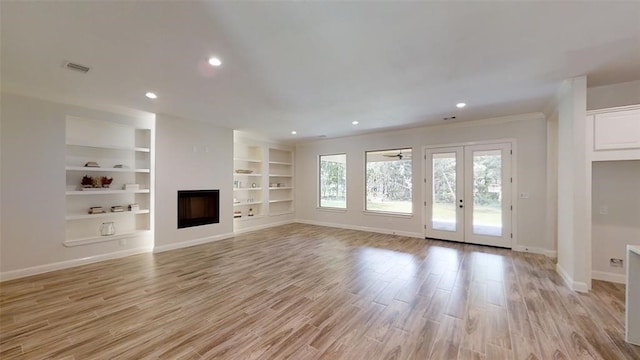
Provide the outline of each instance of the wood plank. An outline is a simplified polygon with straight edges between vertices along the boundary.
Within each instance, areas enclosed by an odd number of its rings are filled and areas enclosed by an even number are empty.
[[[231,239],[155,254],[142,254],[0,283],[0,355],[1,359],[44,358],[68,359],[93,358],[250,359],[273,358],[317,359],[385,358],[406,359],[631,359],[640,358],[640,348],[624,342],[624,285],[595,281],[592,292],[580,295],[567,288],[556,272],[553,259],[500,249],[298,224],[291,224],[244,234]]]

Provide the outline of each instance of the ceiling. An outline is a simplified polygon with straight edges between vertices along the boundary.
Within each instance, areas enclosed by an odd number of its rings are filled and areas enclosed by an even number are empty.
[[[1,81],[4,90],[44,97],[63,97],[210,122],[219,126],[252,132],[277,140],[296,141],[442,123],[443,117],[456,116],[456,122],[544,110],[564,79],[585,74],[591,87],[640,79],[640,2],[256,2],[36,1],[0,2],[1,49]],[[67,60],[91,67],[87,74],[70,71],[62,66]],[[214,54],[224,61],[220,68],[211,67],[206,60]],[[148,100],[144,95],[148,90],[158,93],[158,100]],[[469,105],[462,110],[454,106],[461,100]]]

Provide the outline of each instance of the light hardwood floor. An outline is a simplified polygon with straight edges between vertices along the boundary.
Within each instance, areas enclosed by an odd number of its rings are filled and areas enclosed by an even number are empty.
[[[570,291],[554,271],[554,262],[546,257],[491,248],[297,224],[292,224],[199,246],[157,254],[146,254],[0,283],[0,359],[156,359],[283,359],[608,359],[640,359],[640,348],[624,342],[624,286],[596,281],[592,292],[586,295]]]

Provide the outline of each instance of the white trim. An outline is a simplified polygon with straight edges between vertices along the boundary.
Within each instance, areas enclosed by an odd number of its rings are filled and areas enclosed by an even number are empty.
[[[461,121],[450,123],[444,123],[427,124],[397,129],[387,129],[376,132],[356,134],[342,136],[330,137],[319,139],[301,139],[295,142],[298,144],[310,144],[312,143],[343,138],[350,138],[363,136],[367,136],[373,134],[385,134],[394,135],[413,134],[418,129],[423,128],[427,128],[431,129],[436,128],[460,128],[480,126],[505,124],[508,123],[520,121],[529,121],[546,119],[545,113],[540,112],[528,113],[475,120],[465,121]]]
[[[287,220],[283,221],[271,223],[260,225],[234,230],[234,235],[237,235],[249,232],[266,229],[269,228],[284,225],[290,224],[296,222],[293,220]],[[283,214],[281,215],[285,215],[287,214]]]
[[[617,112],[621,111],[634,110],[640,109],[640,104],[634,104],[636,105],[631,105],[615,107],[597,109],[589,110],[586,111],[587,116],[598,114],[607,113]]]
[[[414,214],[415,213],[407,213],[389,212],[381,211],[367,210],[363,210],[361,211],[363,215],[380,216],[388,217],[403,218],[407,219],[412,218],[413,218]]]
[[[334,212],[341,213],[345,213],[347,212],[347,208],[343,208],[327,207],[316,207],[316,211]]]
[[[311,220],[296,219],[295,222],[305,224],[313,225],[336,228],[370,232],[391,235],[395,235],[409,237],[424,239],[424,234],[417,232],[411,232],[388,229],[377,228],[362,226],[357,226],[345,224],[332,223],[326,222],[322,222]]]
[[[65,269],[93,263],[126,257],[142,253],[147,253],[152,251],[152,247],[142,247],[131,249],[93,256],[42,265],[21,269],[4,272],[0,273],[0,281],[4,281],[21,278],[34,275]]]
[[[435,144],[423,146],[423,154],[427,154],[425,150],[445,148],[458,147],[470,146],[477,145],[492,145],[496,144],[509,143],[512,145],[512,150],[517,138],[499,138],[499,139],[476,141],[452,143]],[[515,150],[514,153],[515,156]]]
[[[588,292],[589,288],[587,284],[583,282],[575,282],[561,266],[558,262],[556,265],[556,271],[561,277],[564,281],[565,283],[571,290],[579,292]]]
[[[607,281],[622,284],[626,284],[626,275],[624,274],[613,273],[607,272],[596,271],[594,270],[591,274],[591,278],[597,280]]]
[[[513,251],[531,253],[543,255],[552,258],[556,258],[557,256],[557,251],[542,248],[526,246],[524,245],[515,245],[512,249]]]
[[[227,239],[233,237],[234,235],[232,232],[223,234],[201,238],[190,240],[180,242],[166,245],[156,246],[153,249],[153,253],[158,253],[177,249],[199,245],[217,241]]]

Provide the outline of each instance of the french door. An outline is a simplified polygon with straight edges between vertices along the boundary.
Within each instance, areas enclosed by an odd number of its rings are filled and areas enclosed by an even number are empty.
[[[425,151],[426,213],[425,237],[432,238],[511,248],[511,143],[497,143],[452,147],[430,148]]]

